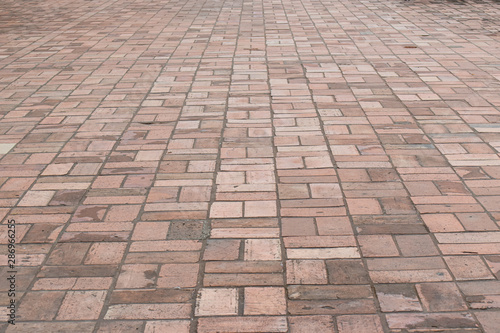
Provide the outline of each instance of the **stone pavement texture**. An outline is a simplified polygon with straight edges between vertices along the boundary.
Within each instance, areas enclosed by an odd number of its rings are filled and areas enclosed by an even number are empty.
[[[364,333],[395,332],[500,333],[500,3],[492,1],[362,0],[3,0],[0,5],[0,178],[1,298],[1,330],[9,332],[311,332]],[[7,249],[9,220],[16,221],[16,326],[7,325],[8,283]]]

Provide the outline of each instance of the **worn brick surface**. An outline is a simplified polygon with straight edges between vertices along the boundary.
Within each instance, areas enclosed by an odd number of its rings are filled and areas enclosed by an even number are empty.
[[[16,220],[16,327],[0,323],[0,332],[333,332],[337,333],[470,332],[498,333],[500,301],[500,90],[498,1],[362,0],[155,0],[75,0],[25,1],[3,0],[0,5],[0,216],[1,222],[0,313],[6,316],[9,290],[7,260],[8,220]]]

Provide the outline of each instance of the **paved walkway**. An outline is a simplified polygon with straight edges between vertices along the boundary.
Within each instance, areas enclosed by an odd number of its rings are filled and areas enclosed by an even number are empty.
[[[3,0],[0,5],[0,194],[1,243],[8,243],[8,221],[16,221],[16,264],[7,267],[7,247],[2,245],[1,290],[2,319],[0,329],[9,332],[251,332],[364,333],[395,332],[500,333],[500,25],[500,3],[491,1],[307,0],[62,0],[31,1]],[[6,324],[9,300],[16,301],[16,326]],[[15,269],[16,296],[8,297],[8,279]]]

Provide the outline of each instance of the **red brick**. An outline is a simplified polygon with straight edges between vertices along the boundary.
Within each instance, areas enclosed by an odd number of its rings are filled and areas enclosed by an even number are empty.
[[[59,309],[59,307],[64,297],[65,293],[61,291],[44,291],[42,292],[34,292],[26,293],[23,299],[25,301],[20,306],[18,310],[22,312],[25,320],[34,321],[49,321],[54,320]]]
[[[399,252],[393,239],[390,235],[359,235],[358,239],[360,246],[361,251],[364,257],[382,257],[399,256]]]
[[[249,287],[244,289],[244,315],[282,315],[286,314],[286,302],[285,291],[283,288],[269,287]]]
[[[238,293],[236,288],[204,288],[199,291],[197,299],[195,312],[196,316],[217,316],[238,315]]]
[[[119,319],[138,319],[142,320],[161,319],[176,319],[189,318],[191,310],[191,304],[167,303],[169,304],[122,304],[109,306],[104,319],[112,320]]]
[[[491,272],[487,266],[479,256],[451,256],[449,257],[445,257],[445,260],[452,273],[457,280],[464,280],[487,279],[495,279]]]
[[[327,284],[327,276],[326,267],[324,261],[318,260],[287,260],[287,284]]]
[[[147,321],[145,326],[144,333],[164,332],[188,333],[190,332],[191,324],[189,320],[178,320],[158,321],[150,320],[152,321]]]
[[[379,317],[375,315],[348,315],[337,317],[337,324],[339,333],[380,333],[384,332],[384,330]]]
[[[84,261],[85,264],[115,264],[120,263],[122,259],[126,248],[126,244],[121,242],[110,242],[108,243],[94,243],[90,249]]]
[[[198,321],[198,333],[205,333],[221,331],[221,332],[229,330],[252,332],[258,333],[259,332],[288,332],[288,327],[286,317],[280,316],[254,316],[250,317],[218,317],[200,318]]]
[[[381,285],[376,285],[375,287],[378,300],[382,311],[385,312],[423,311],[416,291],[413,285],[407,284],[383,284]]]
[[[210,240],[207,242],[207,246],[203,255],[203,260],[234,260],[238,259],[239,255],[240,247],[240,240]]]
[[[372,215],[373,214],[382,214],[382,211],[378,202],[376,199],[347,199],[347,204],[349,208],[349,212],[353,215],[363,214],[362,215],[368,214]]]
[[[425,310],[434,312],[455,311],[467,310],[467,306],[464,301],[457,286],[453,283],[446,283],[435,283],[417,284],[416,287]]]
[[[106,293],[106,291],[73,291],[67,293],[62,303],[61,307],[57,316],[57,320],[97,320],[104,304]]]
[[[197,281],[199,266],[198,264],[166,264],[162,266],[159,275],[157,283],[158,287],[162,288],[195,287],[197,283]]]

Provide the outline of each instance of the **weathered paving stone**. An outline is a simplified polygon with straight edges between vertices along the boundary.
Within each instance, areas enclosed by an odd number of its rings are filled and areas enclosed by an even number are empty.
[[[16,326],[0,323],[0,332],[268,332],[403,333],[407,332],[496,333],[499,319],[500,235],[500,119],[498,33],[499,4],[493,0],[452,2],[349,0],[244,0],[226,1],[170,0],[33,1],[28,4],[7,0],[1,3],[0,25],[0,243],[7,250],[15,220],[16,260],[14,268],[8,266],[9,252],[0,252],[0,303],[7,314],[12,282],[6,278],[15,270]]]
[[[333,260],[329,261],[326,261],[326,265],[328,272],[329,282],[333,284],[365,284],[369,283],[368,274],[361,260]]]
[[[424,311],[419,301],[419,298],[414,286],[410,284],[381,284],[375,286],[378,300],[382,311],[387,312],[419,311]]]
[[[113,292],[110,300],[110,304],[144,303],[176,303],[187,302],[191,300],[193,296],[193,290],[158,289],[149,290],[143,289],[138,289],[136,290],[117,290]]]
[[[387,317],[389,327],[393,329],[429,329],[437,327],[454,329],[461,328],[463,329],[468,328],[476,328],[477,324],[474,319],[470,314],[458,312],[459,313],[441,313],[419,314],[388,314]]]
[[[203,221],[189,221],[187,222],[175,221],[170,224],[169,233],[167,237],[169,239],[203,239],[207,234],[204,229],[204,225],[205,225]]]

